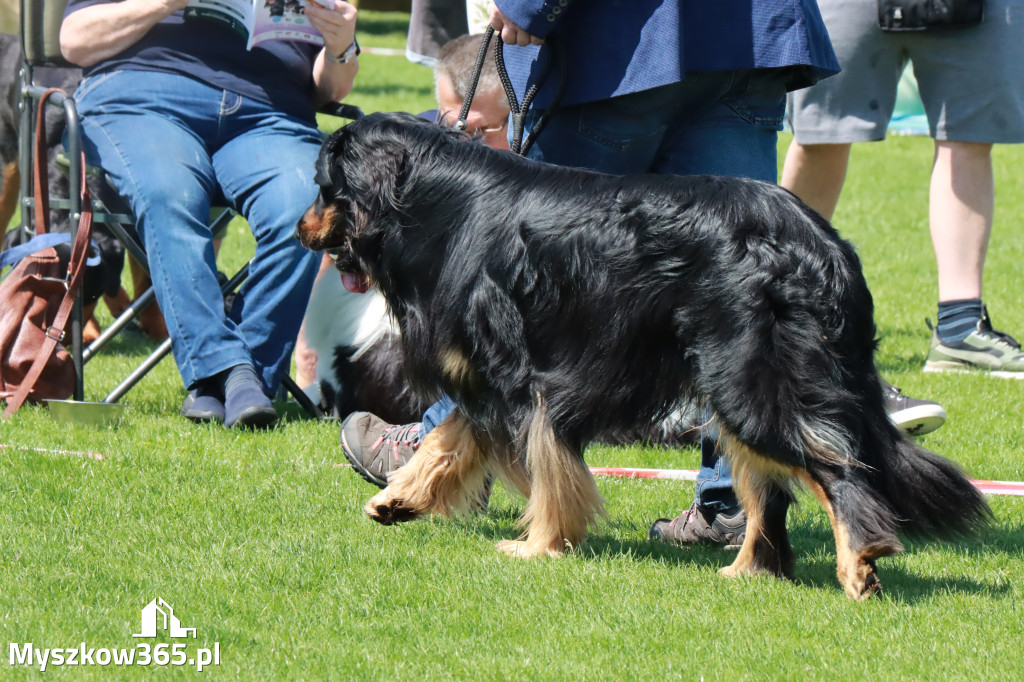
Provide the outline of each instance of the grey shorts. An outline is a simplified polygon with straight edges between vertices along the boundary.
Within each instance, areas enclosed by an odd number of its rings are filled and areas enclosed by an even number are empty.
[[[819,0],[819,6],[843,71],[808,88],[789,94],[787,114],[797,142],[804,144],[848,143],[883,139],[896,102],[899,78],[908,61],[912,63],[933,139],[987,143],[1024,143],[1024,0],[987,0],[984,21],[976,27],[939,31],[888,33],[878,29],[876,0]]]

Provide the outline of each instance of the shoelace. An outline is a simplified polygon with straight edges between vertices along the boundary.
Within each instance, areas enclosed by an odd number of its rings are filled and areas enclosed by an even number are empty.
[[[420,426],[422,424],[415,423],[398,426],[387,427],[371,448],[375,449],[386,442],[391,442],[394,450],[397,452],[398,446],[404,444],[409,446],[415,451],[419,447],[421,439]]]
[[[905,396],[900,388],[890,384],[888,388],[889,398],[893,401],[899,404],[903,403],[907,400],[907,396]]]
[[[675,526],[677,521],[682,520],[682,527],[684,527],[693,519],[696,514],[696,502],[682,514],[671,520],[669,524],[665,527],[670,528]],[[710,531],[710,526],[707,527]]]
[[[993,328],[986,309],[980,322],[978,332],[997,343],[1000,343],[1016,351],[1021,351],[1021,345],[1016,339],[1007,333],[997,330]]]

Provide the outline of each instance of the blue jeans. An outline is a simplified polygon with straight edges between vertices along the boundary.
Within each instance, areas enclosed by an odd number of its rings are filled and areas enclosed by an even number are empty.
[[[139,71],[120,71],[84,79],[76,94],[89,161],[103,167],[138,219],[138,229],[146,249],[157,299],[166,321],[177,366],[187,388],[239,363],[252,363],[271,396],[289,369],[291,354],[318,267],[318,256],[304,249],[293,235],[299,218],[315,199],[314,165],[323,138],[312,123],[279,114],[271,107],[183,76]],[[226,314],[217,277],[213,238],[208,226],[211,204],[231,206],[248,220],[257,244],[248,277],[231,312]]]
[[[586,168],[613,174],[655,173],[684,175],[707,174],[746,177],[771,182],[777,181],[777,132],[781,130],[785,107],[786,81],[782,71],[704,72],[688,74],[684,81],[607,100],[556,109],[527,156],[560,165]],[[695,502],[715,512],[731,510],[739,506],[732,488],[731,467],[716,454],[717,432],[704,428],[701,435],[701,467],[698,473]],[[424,434],[456,408],[447,396],[424,413]],[[524,125],[527,135],[542,112],[529,111]]]

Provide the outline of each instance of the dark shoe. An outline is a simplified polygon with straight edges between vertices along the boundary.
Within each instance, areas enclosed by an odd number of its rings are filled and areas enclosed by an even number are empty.
[[[263,390],[263,383],[250,364],[239,364],[228,370],[224,379],[225,407],[225,426],[258,429],[268,428],[278,423],[278,416],[275,408]]]
[[[389,424],[368,412],[355,412],[348,416],[340,426],[340,436],[343,452],[355,471],[361,475],[364,479],[380,488],[386,488],[388,475],[406,464],[412,457],[420,445],[422,425],[418,423],[397,426]]]
[[[275,408],[259,386],[247,386],[231,392],[225,403],[225,426],[232,428],[236,427],[256,429],[268,428],[278,423],[278,416]]]
[[[742,544],[745,537],[746,515],[741,509],[730,515],[721,512],[716,514],[701,508],[696,503],[688,510],[671,520],[664,518],[656,520],[649,531],[648,539],[680,544],[708,544],[723,545],[725,549],[738,549]]]
[[[899,388],[887,383],[883,382],[885,394],[885,408],[890,418],[897,427],[910,435],[921,435],[934,431],[943,425],[947,415],[941,404],[933,401],[912,398],[903,394]]]
[[[194,389],[186,396],[179,413],[185,418],[197,423],[205,423],[213,421],[222,422],[225,418],[225,408],[222,400],[214,395],[209,394]]]

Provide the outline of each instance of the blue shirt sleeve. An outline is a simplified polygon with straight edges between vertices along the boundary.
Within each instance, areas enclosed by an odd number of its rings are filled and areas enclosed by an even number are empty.
[[[504,15],[519,27],[532,35],[542,38],[547,37],[559,24],[569,8],[572,0],[502,0],[495,3]]]

